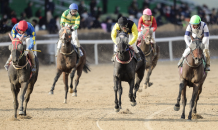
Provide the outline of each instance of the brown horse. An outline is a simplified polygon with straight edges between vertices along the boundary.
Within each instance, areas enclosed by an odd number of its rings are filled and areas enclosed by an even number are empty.
[[[69,27],[64,27],[59,31],[59,36],[61,41],[62,39],[62,45],[60,51],[57,56],[57,71],[56,75],[54,79],[54,82],[49,93],[49,94],[53,94],[54,88],[57,81],[61,74],[63,73],[63,81],[65,85],[65,96],[64,103],[67,103],[68,84],[68,77],[69,73],[71,73],[70,76],[71,80],[70,87],[70,93],[73,93],[73,96],[77,96],[77,88],[79,81],[79,79],[82,73],[82,70],[87,73],[90,71],[90,70],[87,63],[86,65],[86,54],[85,50],[81,47],[81,50],[83,54],[82,58],[81,56],[78,64],[77,62],[78,58],[78,54],[77,53],[81,53],[79,52],[76,53],[77,50],[78,49],[75,49],[74,45],[71,44],[71,31]],[[75,80],[75,87],[73,91],[72,88],[73,90],[73,85],[72,85],[75,72],[76,70],[77,72],[77,76]]]
[[[153,83],[150,82],[150,76],[152,72],[156,65],[159,58],[160,53],[159,48],[160,47],[156,45],[156,48],[157,54],[155,57],[154,52],[151,41],[153,32],[153,30],[149,28],[146,28],[142,30],[143,38],[143,40],[141,40],[141,44],[138,44],[138,45],[144,54],[145,55],[146,63],[146,69],[147,73],[146,80],[143,86],[146,90],[147,86],[150,87]]]
[[[181,95],[182,93],[182,97],[183,111],[181,117],[183,119],[185,119],[185,108],[187,100],[186,95],[186,86],[193,87],[193,91],[192,96],[190,103],[190,109],[189,113],[188,120],[191,120],[192,116],[192,110],[195,115],[197,113],[196,109],[197,105],[197,101],[199,100],[199,96],[202,91],[202,86],[207,76],[207,74],[204,70],[203,59],[203,45],[199,39],[194,39],[194,40],[190,47],[190,53],[184,60],[183,66],[181,67],[179,67],[179,73],[181,84],[180,82],[179,90],[179,94],[177,100],[177,102],[174,107],[174,110],[177,111],[180,109],[180,101]]]

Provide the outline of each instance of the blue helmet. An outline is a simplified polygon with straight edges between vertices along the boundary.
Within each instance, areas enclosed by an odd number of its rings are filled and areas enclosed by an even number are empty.
[[[69,6],[69,9],[74,10],[78,10],[78,8],[77,4],[73,3]]]

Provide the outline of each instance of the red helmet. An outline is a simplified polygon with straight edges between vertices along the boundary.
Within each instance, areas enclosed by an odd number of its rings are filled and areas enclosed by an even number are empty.
[[[18,30],[23,31],[25,32],[28,28],[28,25],[26,21],[24,20],[23,20],[19,22],[18,25]]]

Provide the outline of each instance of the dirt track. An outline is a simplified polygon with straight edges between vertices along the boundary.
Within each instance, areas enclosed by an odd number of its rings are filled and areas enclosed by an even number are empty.
[[[13,101],[6,70],[0,69],[0,130],[49,130],[96,130],[100,129],[107,130],[128,130],[132,129],[136,130],[155,129],[153,130],[167,129],[195,129],[210,130],[218,128],[218,79],[217,73],[218,71],[218,60],[212,60],[211,71],[209,73],[205,83],[203,86],[203,90],[198,103],[197,112],[204,118],[190,121],[187,121],[187,116],[189,109],[189,102],[191,97],[192,89],[188,89],[187,95],[188,103],[186,107],[186,119],[184,120],[180,119],[181,111],[174,111],[173,109],[178,93],[179,83],[176,64],[178,62],[158,62],[157,66],[153,72],[150,80],[155,84],[147,89],[142,89],[142,92],[138,92],[137,99],[136,98],[137,104],[135,107],[131,107],[128,96],[128,87],[127,83],[123,83],[122,107],[121,112],[115,114],[114,110],[113,71],[113,65],[111,64],[97,66],[93,65],[90,66],[92,70],[90,73],[82,75],[78,89],[77,97],[73,97],[68,93],[68,103],[63,105],[64,97],[64,89],[62,77],[58,81],[53,95],[48,95],[51,86],[56,72],[55,66],[40,66],[39,76],[33,92],[30,98],[27,110],[27,119],[23,119],[18,116],[19,121],[13,121]]]

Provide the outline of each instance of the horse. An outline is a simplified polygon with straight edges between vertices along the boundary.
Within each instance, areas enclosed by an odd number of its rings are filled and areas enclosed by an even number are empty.
[[[86,53],[82,46],[80,47],[83,54],[82,58],[81,56],[79,62],[77,63],[78,58],[78,54],[77,53],[81,53],[82,52],[78,52],[76,53],[77,49],[75,49],[74,45],[71,44],[71,29],[68,27],[64,27],[59,31],[59,36],[61,41],[62,39],[62,45],[60,51],[57,56],[57,71],[53,84],[49,93],[49,94],[53,94],[56,82],[57,82],[61,74],[63,73],[63,81],[65,85],[65,96],[64,103],[67,103],[68,84],[68,75],[70,74],[71,81],[70,84],[70,90],[69,88],[70,93],[73,93],[72,97],[73,96],[77,97],[77,87],[79,83],[79,79],[81,76],[83,70],[85,73],[89,73],[87,72],[90,71],[88,64],[86,62]],[[75,73],[76,71],[75,87],[73,91],[73,80]]]
[[[203,59],[203,45],[200,39],[196,38],[192,41],[192,43],[189,50],[191,50],[189,55],[185,58],[183,62],[183,66],[179,68],[180,83],[179,88],[179,94],[177,100],[177,102],[174,107],[174,110],[177,111],[180,109],[180,99],[182,94],[183,113],[182,111],[181,119],[185,119],[185,108],[187,100],[186,95],[186,86],[193,87],[193,91],[192,96],[190,103],[190,109],[188,117],[188,120],[191,120],[192,116],[192,113],[195,114],[197,113],[196,109],[198,100],[199,100],[199,95],[201,94],[202,90],[202,86],[207,76],[207,74],[204,70]]]
[[[151,40],[152,38],[153,30],[149,28],[146,28],[142,30],[143,38],[143,40],[141,40],[141,44],[138,44],[139,48],[141,49],[144,54],[146,61],[146,69],[147,73],[146,80],[143,86],[144,90],[145,89],[150,86],[154,84],[150,82],[150,77],[153,70],[157,64],[157,62],[159,58],[160,53],[159,49],[160,50],[158,45],[156,45],[156,50],[157,54],[155,57],[154,52],[152,46]]]
[[[10,45],[9,46],[9,50],[11,51],[12,61],[11,65],[9,66],[8,73],[9,80],[11,84],[11,90],[13,95],[14,111],[14,118],[17,118],[17,111],[19,104],[17,98],[18,94],[21,88],[20,103],[21,103],[20,106],[19,115],[23,115],[26,116],[27,105],[29,101],[30,97],[31,92],[32,93],[34,86],[34,85],[37,80],[39,68],[39,63],[37,58],[35,55],[36,71],[35,73],[32,73],[30,62],[24,52],[24,46],[22,42],[24,35],[19,39],[20,38],[14,38],[9,34],[10,39],[12,40],[12,44]],[[24,103],[24,108],[23,105],[23,101]]]
[[[121,81],[125,81],[129,83],[129,95],[130,101],[132,106],[135,106],[137,104],[136,101],[136,92],[138,91],[140,83],[142,80],[144,76],[145,66],[145,59],[143,54],[141,50],[138,48],[140,52],[141,58],[142,56],[142,61],[138,63],[137,62],[133,57],[134,53],[131,53],[130,48],[128,44],[128,39],[126,34],[120,33],[118,37],[116,39],[118,50],[115,58],[114,65],[114,69],[113,76],[114,82],[115,102],[115,112],[119,112],[122,108],[121,106],[121,102],[122,88]],[[119,102],[117,98],[117,93],[119,90]],[[135,82],[135,76],[136,78],[136,85]],[[133,89],[135,90],[133,94]]]

